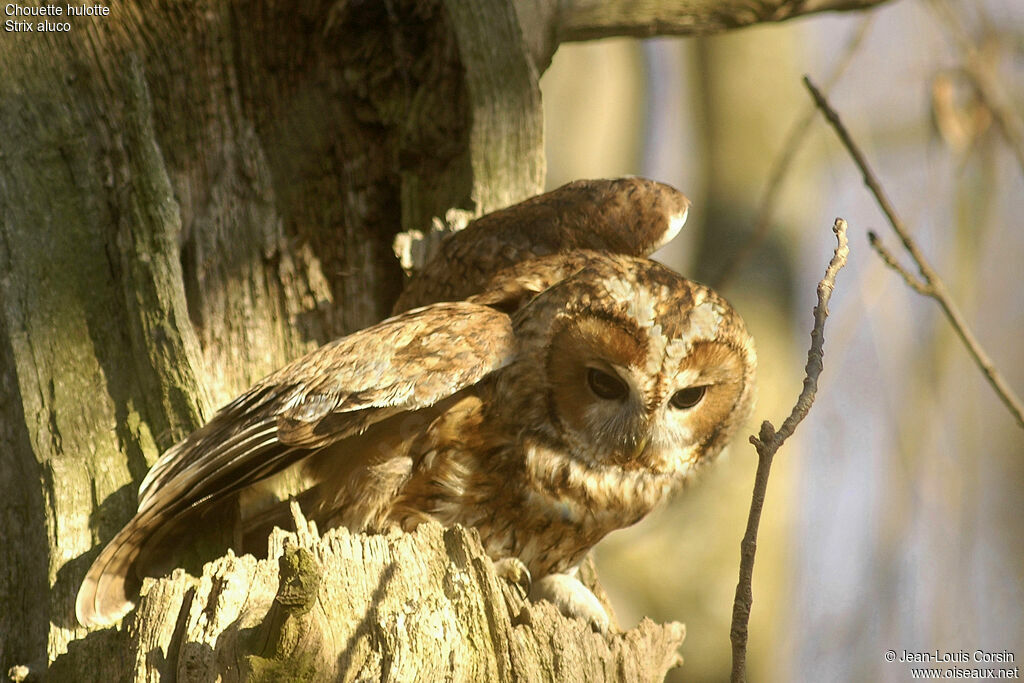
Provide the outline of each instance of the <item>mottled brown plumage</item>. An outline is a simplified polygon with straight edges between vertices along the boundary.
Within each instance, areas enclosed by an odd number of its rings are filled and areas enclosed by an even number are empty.
[[[578,250],[589,250],[633,256],[648,256],[675,236],[685,223],[690,203],[683,194],[671,186],[644,178],[628,177],[608,180],[578,180],[510,207],[478,218],[461,231],[449,235],[441,244],[438,252],[407,285],[393,308],[394,313],[441,301],[462,300],[483,290],[487,282],[499,272],[513,265],[536,258]]]
[[[516,558],[527,566],[534,581],[534,596],[553,599],[566,611],[606,626],[603,608],[571,575],[586,552],[608,532],[635,523],[682,484],[688,474],[718,453],[751,410],[755,361],[753,345],[737,313],[717,294],[645,258],[589,250],[564,250],[538,258],[507,258],[510,267],[493,269],[461,302],[436,303],[407,312],[327,345],[272,374],[216,414],[211,422],[165,453],[141,485],[139,512],[100,554],[84,580],[76,607],[82,624],[110,623],[130,608],[135,578],[158,564],[167,535],[183,531],[197,510],[296,464],[310,488],[300,495],[305,509],[319,522],[364,531],[414,527],[425,520],[476,527],[489,554],[496,559]],[[273,520],[273,510],[247,519],[250,530]]]

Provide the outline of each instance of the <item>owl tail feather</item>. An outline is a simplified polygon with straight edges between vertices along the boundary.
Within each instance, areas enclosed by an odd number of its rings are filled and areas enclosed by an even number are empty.
[[[142,534],[136,517],[105,546],[90,568],[78,592],[76,603],[76,615],[79,623],[87,627],[111,626],[134,608],[134,599],[139,587],[132,568],[141,551]]]

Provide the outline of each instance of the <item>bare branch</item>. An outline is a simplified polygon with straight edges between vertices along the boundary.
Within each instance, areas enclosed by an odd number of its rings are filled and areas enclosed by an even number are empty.
[[[846,221],[837,217],[833,229],[838,243],[824,276],[817,286],[817,304],[813,311],[814,322],[802,390],[791,412],[777,432],[768,420],[763,422],[759,434],[749,438],[758,453],[758,463],[746,529],[741,545],[741,562],[733,609],[731,632],[732,652],[732,683],[740,683],[746,679],[746,649],[749,619],[752,602],[752,577],[755,557],[758,528],[766,494],[768,479],[773,459],[778,450],[808,413],[816,394],[819,378],[823,369],[824,326],[828,315],[828,307],[838,271],[846,264],[849,252]]]
[[[927,283],[923,283],[915,276],[904,268],[895,258],[874,231],[868,231],[869,244],[873,247],[885,264],[902,276],[907,285],[923,296],[932,296],[933,292]]]
[[[791,0],[771,0],[755,3],[744,0],[704,0],[700,2],[682,2],[678,0],[664,0],[639,3],[629,0],[568,0],[562,2],[556,17],[556,34],[558,42],[588,40],[612,36],[652,37],[658,35],[693,35],[714,33],[762,22],[776,22],[820,12],[862,10],[882,4],[888,0],[809,0],[798,2]]]
[[[861,172],[865,183],[871,192],[910,256],[917,266],[927,291],[916,290],[937,302],[979,368],[1004,404],[1014,417],[1020,427],[1024,429],[1024,406],[997,370],[950,297],[942,280],[926,260],[904,224],[896,213],[877,178],[868,165],[865,157],[825,98],[805,75],[804,82],[818,106],[837,134]],[[903,268],[898,268],[899,273],[903,274]]]
[[[514,4],[527,48],[540,72],[547,68],[558,46],[563,42],[583,41],[618,36],[629,36],[641,38],[669,35],[685,36],[714,34],[759,23],[776,22],[822,12],[865,10],[883,4],[891,0],[731,0],[649,0],[643,3],[632,0],[515,0]]]

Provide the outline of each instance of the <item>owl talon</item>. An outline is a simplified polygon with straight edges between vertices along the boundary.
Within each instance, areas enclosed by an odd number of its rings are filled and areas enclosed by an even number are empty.
[[[525,564],[519,558],[513,557],[499,559],[494,564],[496,574],[511,586],[515,586],[518,590],[521,598],[525,599],[529,595],[532,582],[532,576]]]
[[[553,603],[564,616],[585,619],[596,632],[607,634],[611,629],[611,619],[603,606],[591,590],[579,581],[574,574],[549,574],[533,583],[530,593],[531,601],[546,600]]]
[[[516,557],[507,557],[494,562],[495,571],[498,577],[503,579],[500,583],[502,593],[514,624],[523,622],[526,610],[524,609],[530,590],[532,579],[530,572],[524,563]]]

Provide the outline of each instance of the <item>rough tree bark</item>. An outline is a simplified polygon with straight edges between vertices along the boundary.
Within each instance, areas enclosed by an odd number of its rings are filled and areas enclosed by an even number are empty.
[[[124,629],[98,632],[75,644],[50,667],[49,680],[102,683],[110,680],[335,681],[389,680],[398,681],[574,681],[657,680],[679,660],[677,650],[683,638],[682,624],[657,625],[647,619],[630,632],[609,637],[595,632],[583,621],[565,619],[552,604],[524,601],[522,588],[497,576],[474,531],[428,524],[407,535],[365,536],[334,528],[321,539],[315,527],[298,516],[297,534],[274,531],[268,547],[270,561],[229,555],[207,565],[198,581],[180,571],[167,580],[147,581],[138,609],[126,618]],[[104,652],[104,667],[95,667],[95,653]]]
[[[383,318],[402,285],[402,274],[391,252],[398,231],[424,229],[452,207],[480,214],[537,192],[544,184],[539,76],[560,40],[596,37],[574,13],[586,3],[510,2],[459,0],[387,0],[383,2],[199,2],[190,4],[127,0],[110,7],[109,17],[66,17],[70,32],[7,32],[0,44],[0,532],[6,551],[0,574],[0,668],[23,665],[38,673],[86,632],[74,623],[74,596],[97,549],[133,514],[137,485],[159,453],[197,426],[220,404],[272,369],[317,345]],[[692,12],[692,32],[671,23],[673,33],[712,31],[790,14],[805,3],[763,2],[756,17],[736,2],[678,2],[672,14]],[[75,662],[106,663],[127,636],[104,632],[78,643]],[[472,539],[449,546],[447,534],[424,531],[426,552],[465,554],[449,561],[467,571],[478,564]],[[364,632],[386,664],[391,642],[369,625]],[[485,615],[508,615],[492,605],[493,581],[480,579]],[[141,630],[165,617],[142,610],[132,622]],[[208,573],[239,564],[259,573],[247,559],[226,559]],[[814,11],[859,3],[835,1],[810,3]],[[144,661],[151,672],[168,670],[156,655]],[[149,653],[185,653],[184,645],[158,649]],[[605,34],[634,31],[609,23]],[[597,660],[578,666],[604,670]]]

